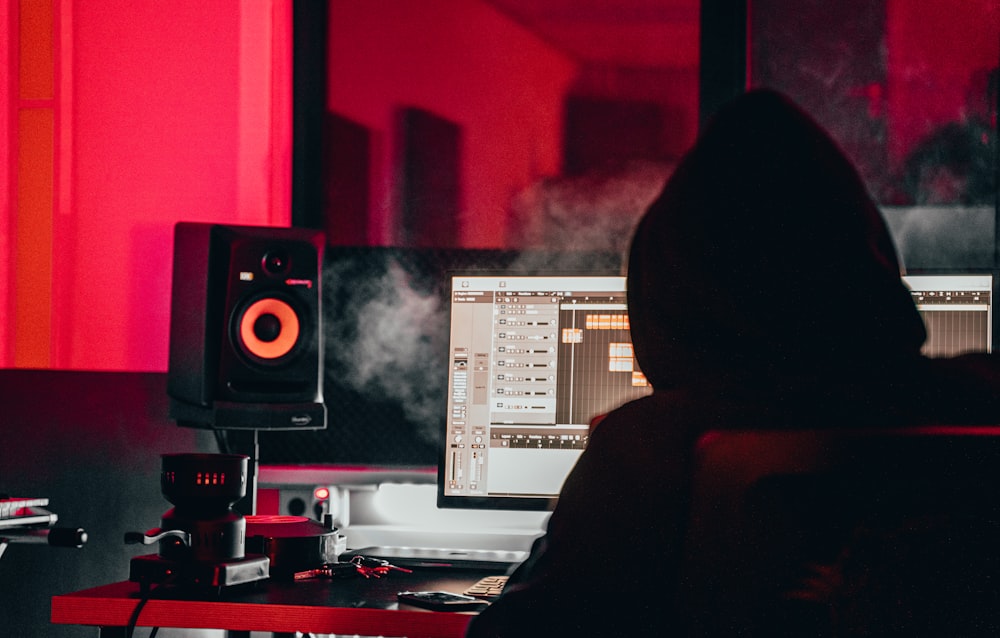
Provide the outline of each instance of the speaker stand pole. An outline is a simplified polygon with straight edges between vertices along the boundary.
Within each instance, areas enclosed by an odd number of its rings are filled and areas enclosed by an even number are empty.
[[[251,452],[248,467],[247,496],[246,499],[249,511],[249,515],[257,515],[258,472],[260,455],[259,436],[259,431],[255,429],[252,433]]]
[[[224,439],[226,441],[224,453],[244,454],[249,457],[248,462],[246,495],[233,506],[236,510],[245,516],[257,514],[258,477],[260,453],[259,436],[258,430],[254,429],[249,431],[252,438],[246,439],[247,431],[228,430],[224,432],[229,436]],[[231,440],[235,437],[236,441]]]

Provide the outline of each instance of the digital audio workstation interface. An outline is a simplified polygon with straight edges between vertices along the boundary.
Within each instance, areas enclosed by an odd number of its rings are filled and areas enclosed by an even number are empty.
[[[928,337],[922,350],[926,356],[952,356],[967,352],[992,352],[993,310],[992,306],[993,286],[993,276],[989,274],[924,274],[903,276],[904,281],[910,289],[914,302],[924,321]]]
[[[587,443],[591,419],[652,391],[635,362],[629,330],[624,277],[539,276],[460,276],[452,279],[449,391],[443,486],[445,496],[514,497],[554,497]]]

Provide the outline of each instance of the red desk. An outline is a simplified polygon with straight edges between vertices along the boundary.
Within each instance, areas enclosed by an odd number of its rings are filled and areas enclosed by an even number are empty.
[[[154,590],[153,597],[143,606],[137,625],[229,630],[235,632],[309,633],[438,638],[462,636],[473,614],[465,612],[433,612],[397,603],[396,593],[405,590],[445,590],[459,593],[482,577],[500,572],[433,568],[410,573],[394,572],[378,580],[355,577],[285,583],[269,580],[249,589],[228,590],[219,598],[179,599],[174,591]],[[139,599],[139,587],[136,583],[122,582],[52,597],[52,623],[99,626],[102,638],[122,636]]]

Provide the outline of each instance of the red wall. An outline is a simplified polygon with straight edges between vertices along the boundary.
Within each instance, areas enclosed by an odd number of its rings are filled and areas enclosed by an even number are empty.
[[[289,225],[290,141],[290,0],[267,2],[178,0],[167,3],[126,0],[51,0],[19,0],[5,17],[16,45],[48,41],[51,55],[37,61],[33,46],[14,46],[5,66],[12,79],[11,107],[14,155],[18,160],[10,180],[14,196],[1,212],[11,231],[10,260],[3,260],[9,285],[0,330],[2,366],[110,370],[166,370],[173,224],[180,219],[274,225]]]
[[[158,371],[167,368],[172,226],[178,220],[277,225],[290,224],[290,145],[291,1],[183,0],[168,3],[128,0],[15,0],[0,22],[13,41],[3,68],[11,84],[43,85],[44,101],[19,89],[11,93],[4,135],[15,132],[3,149],[19,160],[9,176],[12,197],[0,200],[0,220],[10,228],[10,243],[0,243],[0,344],[0,367]],[[331,105],[377,130],[377,208],[373,214],[371,243],[394,242],[392,110],[396,105],[421,106],[460,123],[465,131],[463,158],[471,168],[465,173],[461,243],[472,246],[503,246],[507,230],[504,209],[513,191],[540,176],[559,172],[562,97],[575,69],[569,61],[490,8],[480,3],[435,0],[424,3],[332,3],[331,22],[340,22],[344,12],[359,13],[365,25],[331,41],[333,73],[341,82],[331,85]],[[361,78],[348,73],[342,63],[362,59],[369,65]],[[41,112],[42,125],[19,129]],[[463,38],[446,47],[441,34]],[[39,48],[52,54],[29,60]],[[399,51],[409,65],[399,66]]]

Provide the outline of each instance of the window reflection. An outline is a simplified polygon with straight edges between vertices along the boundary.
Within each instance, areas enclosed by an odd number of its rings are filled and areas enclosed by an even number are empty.
[[[324,217],[332,244],[480,248],[558,247],[602,250],[622,248],[637,217],[697,133],[699,0],[427,0],[423,2],[329,0],[327,121],[334,122],[325,141]],[[755,0],[749,3],[748,84],[773,87],[788,93],[827,127],[855,162],[876,199],[886,207],[960,207],[985,210],[950,226],[966,233],[937,251],[973,250],[975,263],[992,266],[995,241],[997,62],[1000,57],[1000,3],[996,0],[846,0]],[[935,235],[937,228],[898,210],[887,216],[895,232]]]
[[[885,205],[921,205],[994,206],[996,190],[997,63],[1000,56],[1000,4],[995,0],[970,0],[959,3],[945,1],[865,0],[832,3],[821,0],[755,0],[751,5],[751,85],[774,87],[791,95],[827,127],[853,159],[876,198]]]
[[[996,193],[996,166],[997,67],[990,70],[977,68],[971,75],[964,112],[960,118],[940,124],[915,144],[913,150],[907,154],[902,166],[900,186],[900,197],[904,202],[922,205],[956,204],[968,206],[993,204]]]
[[[595,249],[594,242],[607,243],[609,225],[619,249],[649,197],[634,195],[633,176],[645,184],[652,169],[661,184],[673,161],[693,142],[698,128],[698,0],[424,0],[420,2],[329,0],[328,114],[342,125],[327,140],[324,214],[330,243],[456,248],[525,248]],[[339,179],[331,172],[353,161],[365,161],[365,182]]]

